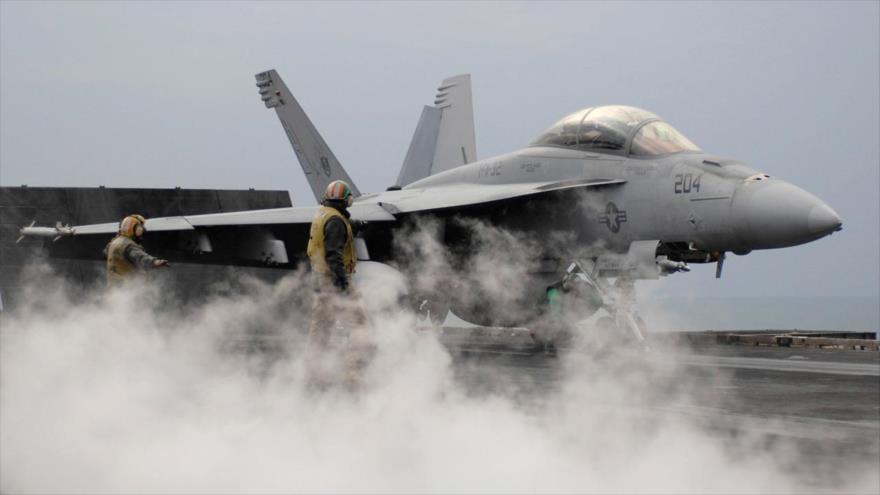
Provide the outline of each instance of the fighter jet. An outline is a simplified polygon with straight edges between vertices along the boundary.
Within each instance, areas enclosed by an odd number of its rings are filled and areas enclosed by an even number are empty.
[[[632,282],[690,270],[687,263],[717,263],[716,277],[720,277],[726,253],[746,254],[753,250],[785,248],[814,241],[841,229],[842,219],[826,203],[800,188],[733,159],[708,154],[654,113],[634,107],[617,105],[591,107],[568,114],[521,149],[477,161],[469,74],[448,78],[439,85],[433,104],[424,107],[396,182],[385,191],[362,194],[275,70],[256,74],[256,87],[265,106],[275,110],[317,200],[331,180],[347,180],[356,196],[351,210],[352,220],[363,223],[356,240],[361,264],[381,264],[411,279],[419,275],[419,259],[406,247],[421,225],[432,225],[431,236],[450,256],[449,270],[459,272],[429,288],[413,287],[413,303],[421,308],[429,307],[432,318],[440,322],[450,309],[461,318],[478,324],[528,325],[541,315],[547,287],[560,279],[577,283],[585,316],[605,308],[615,326],[643,339],[644,326],[635,311],[630,289]],[[264,210],[147,219],[147,248],[158,256],[172,261],[294,269],[304,262],[309,227],[317,205]],[[477,231],[487,228],[510,233],[531,249],[528,273],[509,294],[469,293],[465,284],[456,284],[474,254]],[[102,246],[117,230],[116,222],[59,228],[23,227],[21,234],[46,237],[51,256],[99,259]],[[522,260],[499,251],[493,260],[499,269]]]

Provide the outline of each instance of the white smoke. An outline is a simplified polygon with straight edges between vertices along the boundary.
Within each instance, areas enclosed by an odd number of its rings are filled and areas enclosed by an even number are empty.
[[[718,388],[697,388],[689,374],[661,350],[650,357],[606,345],[603,355],[576,349],[560,358],[533,357],[517,368],[458,361],[439,341],[435,330],[419,326],[412,313],[387,308],[396,298],[382,276],[363,282],[358,290],[372,298],[364,330],[373,337],[377,351],[356,391],[337,386],[315,391],[305,380],[304,361],[310,282],[303,272],[295,272],[271,285],[246,278],[238,291],[224,288],[201,303],[171,305],[161,283],[83,296],[44,272],[23,306],[3,316],[0,337],[0,491],[7,493],[99,493],[500,492],[789,493],[823,490],[789,468],[800,459],[790,443],[765,444],[747,428],[735,439],[711,426],[715,416],[682,414],[695,403],[705,412],[720,404],[725,375],[714,376]],[[846,465],[847,486],[823,487],[831,491],[872,492],[879,482],[876,470]],[[522,274],[494,267],[478,273],[501,291]],[[420,247],[437,270],[447,267],[436,246]],[[503,249],[511,249],[512,238],[503,237]],[[425,269],[423,284],[437,271]]]

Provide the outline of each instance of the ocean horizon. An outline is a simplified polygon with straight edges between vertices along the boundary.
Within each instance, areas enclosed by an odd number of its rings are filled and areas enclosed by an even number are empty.
[[[640,299],[638,308],[650,328],[659,331],[747,330],[804,330],[877,332],[880,327],[880,297],[849,297],[845,296],[803,297],[794,296],[766,297],[744,297],[651,297]]]

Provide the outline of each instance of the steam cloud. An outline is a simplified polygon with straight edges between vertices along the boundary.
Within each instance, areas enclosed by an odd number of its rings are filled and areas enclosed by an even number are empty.
[[[309,282],[305,273],[295,272],[271,285],[245,278],[236,290],[221,286],[202,302],[181,306],[161,283],[83,296],[42,272],[25,307],[3,316],[0,403],[0,491],[7,493],[74,493],[507,492],[788,493],[822,490],[789,468],[800,459],[793,445],[781,441],[769,446],[746,428],[736,438],[708,425],[718,418],[681,413],[694,403],[709,412],[723,400],[724,374],[712,378],[720,387],[696,390],[692,376],[661,350],[649,359],[604,345],[601,356],[589,351],[596,342],[588,342],[557,359],[540,357],[523,369],[458,362],[429,329],[419,328],[415,316],[397,307],[397,285],[381,277],[361,281],[361,293],[369,299],[366,331],[375,338],[376,354],[355,393],[339,387],[317,392],[307,386],[303,359],[308,321]],[[531,247],[504,233],[489,232],[479,240],[480,250],[469,270],[478,275],[479,291],[504,291],[523,276],[518,267],[499,268],[486,253],[497,251],[528,253]],[[437,284],[450,265],[430,233],[420,233],[412,254],[421,257],[419,285]],[[872,492],[878,486],[877,469],[847,466],[847,486],[824,487],[834,491]],[[545,386],[525,390],[526,376],[534,369],[552,375]]]

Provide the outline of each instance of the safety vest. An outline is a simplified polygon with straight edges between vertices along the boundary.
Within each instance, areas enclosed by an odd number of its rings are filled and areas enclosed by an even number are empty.
[[[107,248],[107,271],[108,283],[122,282],[140,274],[138,268],[126,258],[125,253],[126,249],[131,245],[136,243],[132,239],[118,234],[109,244]]]
[[[324,228],[328,220],[335,216],[341,218],[345,225],[347,234],[345,244],[343,250],[343,263],[348,274],[354,273],[357,260],[356,254],[353,242],[353,232],[350,223],[339,211],[334,208],[326,206],[322,206],[317,212],[311,224],[310,235],[308,244],[307,253],[310,259],[312,270],[318,273],[326,274],[330,274],[330,270],[325,257],[326,255],[324,243]]]

